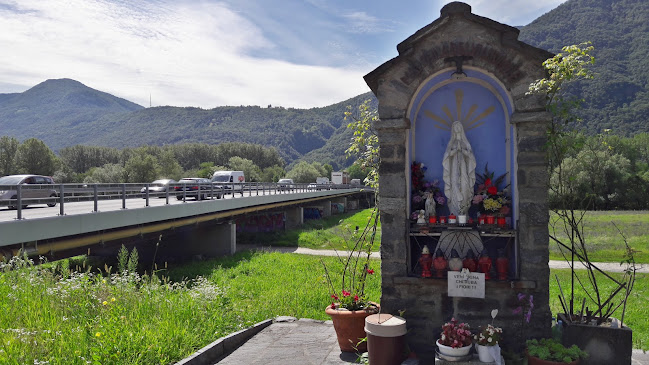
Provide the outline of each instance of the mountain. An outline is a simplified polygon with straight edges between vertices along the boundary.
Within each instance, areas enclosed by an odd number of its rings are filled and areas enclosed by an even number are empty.
[[[249,106],[227,106],[208,109],[169,106],[146,108],[103,92],[88,87],[74,80],[62,79],[46,81],[22,93],[0,94],[0,134],[16,137],[21,140],[33,137],[42,140],[55,151],[64,147],[79,144],[105,146],[120,148],[144,145],[158,145],[194,142],[199,143],[218,144],[224,142],[244,142],[276,147],[288,164],[312,152],[321,163],[331,163],[336,169],[352,164],[343,156],[352,134],[347,130],[343,115],[348,104],[355,108],[366,99],[374,97],[367,93],[327,107],[307,109]],[[333,145],[328,141],[347,141],[342,145]],[[317,160],[312,156],[307,160]]]
[[[595,64],[592,68],[596,75],[594,79],[578,83],[568,90],[575,95],[579,95],[585,99],[582,119],[588,133],[600,133],[605,129],[611,129],[614,133],[626,136],[641,132],[649,132],[649,21],[649,0],[569,0],[521,29],[519,39],[531,45],[557,53],[561,51],[561,47],[591,41],[594,47]]]
[[[46,80],[22,93],[6,94],[0,94],[0,134],[12,136],[22,140],[29,138],[37,138],[42,140],[52,148],[56,149],[73,144],[81,144],[91,131],[83,132],[86,122],[123,114],[143,109],[140,105],[88,87],[77,81],[69,79]]]

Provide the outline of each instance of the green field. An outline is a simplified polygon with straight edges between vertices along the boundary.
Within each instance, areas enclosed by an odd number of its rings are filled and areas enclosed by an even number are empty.
[[[326,249],[347,250],[349,243],[353,241],[354,232],[357,226],[361,231],[366,226],[371,216],[373,209],[366,209],[360,211],[336,215],[318,220],[307,220],[304,225],[298,229],[270,233],[258,234],[240,234],[237,238],[239,243],[245,243],[284,246],[296,246],[314,249]],[[380,247],[380,237],[381,227],[379,222],[377,229],[375,245],[373,247],[373,251],[378,251]]]
[[[590,259],[595,262],[620,262],[624,254],[624,240],[618,229],[622,232],[631,248],[637,251],[635,255],[635,262],[649,264],[649,211],[588,211],[584,223],[584,231]],[[552,260],[562,260],[557,244],[551,241],[550,246],[550,255]],[[557,237],[564,240],[567,236],[557,228]],[[556,217],[551,214],[551,222]],[[549,231],[552,232],[552,226]]]

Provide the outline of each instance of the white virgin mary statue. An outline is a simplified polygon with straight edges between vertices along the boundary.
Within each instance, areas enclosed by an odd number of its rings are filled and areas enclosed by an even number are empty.
[[[452,126],[451,137],[445,152],[442,163],[443,167],[444,192],[447,198],[450,211],[451,214],[466,215],[472,201],[474,193],[476,161],[470,144],[466,136],[461,122],[455,121]]]

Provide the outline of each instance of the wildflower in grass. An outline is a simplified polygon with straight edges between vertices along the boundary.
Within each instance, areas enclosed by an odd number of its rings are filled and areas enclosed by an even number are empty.
[[[116,298],[112,297],[111,300],[111,302],[115,302],[116,300]]]
[[[372,269],[367,269],[367,273],[370,274],[374,274],[374,270]]]
[[[102,303],[104,306],[108,305],[108,302],[107,301],[103,301]]]
[[[99,338],[100,337],[102,336],[101,332],[96,332],[95,337]]]

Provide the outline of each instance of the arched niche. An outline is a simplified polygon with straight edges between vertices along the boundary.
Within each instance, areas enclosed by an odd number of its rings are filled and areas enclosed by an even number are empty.
[[[476,160],[476,173],[483,173],[486,168],[496,176],[507,175],[500,189],[508,187],[508,194],[515,204],[515,173],[514,143],[512,139],[514,128],[509,119],[513,111],[513,100],[501,82],[487,72],[474,67],[465,67],[462,75],[458,76],[455,68],[448,68],[433,75],[423,82],[410,102],[407,113],[411,123],[408,138],[408,153],[409,161],[423,162],[427,166],[426,177],[428,181],[440,181],[440,189],[444,190],[442,161],[450,136],[451,125],[455,121],[461,121],[467,138],[471,144]],[[512,224],[516,223],[516,211],[512,215]],[[442,209],[442,213],[448,214],[449,212]]]

